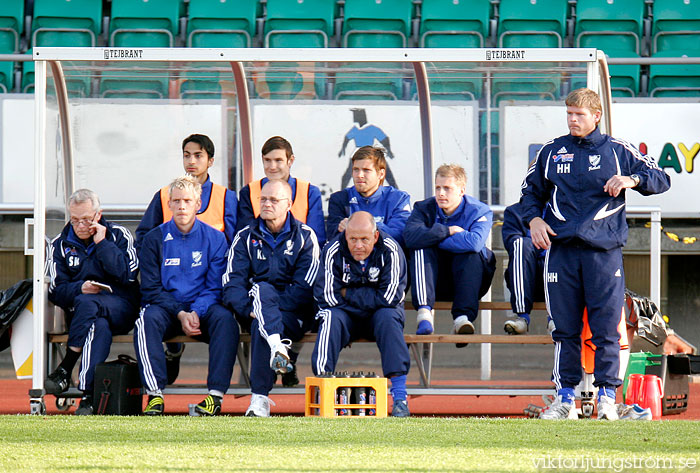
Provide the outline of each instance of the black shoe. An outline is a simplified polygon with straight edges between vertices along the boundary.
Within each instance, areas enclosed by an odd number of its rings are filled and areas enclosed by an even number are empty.
[[[163,414],[164,410],[164,400],[162,396],[153,395],[149,395],[148,403],[146,407],[143,412],[144,415],[153,416],[159,416]]]
[[[291,364],[292,368],[292,371],[285,373],[281,375],[281,380],[284,387],[294,387],[298,385],[300,381],[299,380],[295,366]]]
[[[63,368],[59,366],[54,372],[49,375],[45,381],[45,389],[47,393],[57,396],[64,392],[68,389],[70,382],[70,376],[68,372]]]
[[[93,396],[84,396],[80,401],[79,405],[74,414],[77,415],[93,415]]]
[[[222,400],[219,396],[208,395],[205,399],[195,406],[195,412],[201,416],[214,416],[220,413],[221,409]]]
[[[166,348],[165,352],[166,362],[167,386],[173,384],[176,380],[179,374],[180,366],[180,362],[182,354],[185,348],[185,344],[183,343],[179,352],[177,353],[170,353]]]

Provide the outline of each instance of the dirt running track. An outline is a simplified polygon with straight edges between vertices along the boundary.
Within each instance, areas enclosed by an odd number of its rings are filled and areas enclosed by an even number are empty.
[[[419,416],[478,416],[523,417],[523,410],[529,402],[542,406],[542,398],[525,396],[514,397],[500,396],[440,396],[409,397],[409,403],[411,414]],[[0,395],[3,401],[0,405],[0,414],[27,414],[29,410],[29,402],[28,391],[32,385],[30,380],[5,380],[0,380]],[[303,395],[274,395],[274,390],[270,398],[277,404],[271,408],[273,415],[303,415],[304,409]],[[668,420],[700,420],[700,383],[690,383],[689,409],[682,414],[663,417]],[[203,396],[173,395],[165,395],[166,414],[186,415],[188,411],[188,404],[200,402]],[[250,396],[235,397],[227,394],[224,401],[223,414],[234,415],[243,415],[250,402]],[[47,414],[67,414],[56,409],[53,396],[46,395]],[[72,414],[74,407],[66,413]]]

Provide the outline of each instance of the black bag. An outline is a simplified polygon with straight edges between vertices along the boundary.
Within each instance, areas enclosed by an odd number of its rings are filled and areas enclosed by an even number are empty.
[[[142,403],[141,381],[136,360],[127,355],[119,355],[117,360],[101,363],[96,366],[94,380],[94,402],[95,414],[106,415],[141,415]]]
[[[0,334],[2,334],[14,321],[26,307],[33,294],[33,284],[31,279],[25,279],[15,284],[11,287],[4,291],[0,292]]]

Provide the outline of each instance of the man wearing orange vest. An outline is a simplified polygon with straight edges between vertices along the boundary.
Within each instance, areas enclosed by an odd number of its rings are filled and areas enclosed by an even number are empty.
[[[260,197],[262,186],[270,179],[281,179],[287,181],[292,189],[292,205],[291,212],[295,219],[307,225],[313,229],[317,237],[319,245],[322,249],[326,239],[324,218],[320,190],[310,183],[290,176],[290,169],[295,159],[291,145],[284,137],[275,136],[268,139],[262,147],[262,156],[265,178],[253,181],[240,190],[237,217],[237,231],[241,229],[255,221],[260,214]]]
[[[183,140],[182,146],[183,158],[183,166],[186,173],[192,175],[201,186],[201,207],[197,213],[197,219],[224,233],[228,244],[232,242],[236,229],[236,220],[237,198],[235,193],[223,186],[212,183],[209,177],[208,170],[214,163],[215,146],[208,136],[200,134],[192,134]],[[136,248],[140,251],[141,244],[146,234],[152,229],[171,219],[173,215],[168,206],[169,194],[169,186],[165,186],[156,192],[136,230]],[[168,343],[165,351],[168,384],[172,384],[178,376],[180,358],[184,349],[184,344]]]

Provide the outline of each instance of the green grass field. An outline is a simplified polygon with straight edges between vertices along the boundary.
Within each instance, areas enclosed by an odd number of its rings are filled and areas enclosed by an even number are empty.
[[[142,417],[0,416],[0,471],[117,472],[127,471],[150,472],[226,472],[327,471],[354,472],[377,471],[441,472],[622,471],[700,471],[700,422],[680,421],[645,422],[547,421],[519,419],[435,418],[387,419],[327,419],[287,417],[264,419],[237,417],[197,418],[170,416],[155,419]]]

